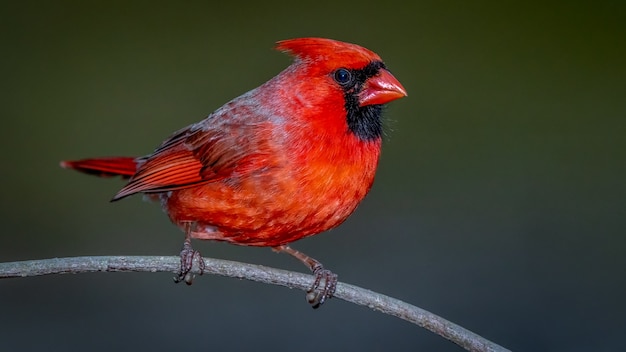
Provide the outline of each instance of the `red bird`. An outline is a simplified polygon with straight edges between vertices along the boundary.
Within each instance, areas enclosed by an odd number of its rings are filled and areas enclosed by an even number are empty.
[[[62,162],[60,166],[102,176],[120,176],[131,179],[115,196],[113,201],[138,193],[144,193],[159,201],[173,223],[180,227],[186,235],[181,257],[181,270],[176,280],[191,283],[191,269],[194,259],[201,258],[191,247],[191,239],[214,240],[249,246],[268,246],[296,257],[311,269],[316,279],[306,297],[316,309],[334,294],[337,277],[316,260],[287,246],[291,242],[337,227],[352,213],[371,188],[380,155],[382,127],[381,123],[382,105],[407,95],[405,90],[376,53],[357,45],[323,38],[300,38],[277,42],[277,49],[295,56],[294,62],[282,72],[264,84],[230,101],[203,120],[177,131],[162,143],[152,154],[142,157],[111,157]]]

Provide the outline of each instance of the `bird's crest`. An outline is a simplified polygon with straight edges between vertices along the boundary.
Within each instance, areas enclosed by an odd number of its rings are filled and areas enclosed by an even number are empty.
[[[308,38],[302,38],[290,39],[277,42],[276,49],[290,54],[301,60],[314,62],[325,61],[332,65],[335,63],[341,63],[349,68],[360,68],[373,61],[382,61],[380,57],[375,53],[358,45],[324,38],[318,38],[310,37]]]

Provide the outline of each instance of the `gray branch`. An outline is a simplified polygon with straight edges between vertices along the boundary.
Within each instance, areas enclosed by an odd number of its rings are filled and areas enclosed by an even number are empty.
[[[0,278],[14,278],[55,274],[95,272],[168,272],[177,273],[180,267],[180,257],[166,256],[97,256],[93,257],[75,257],[0,263]],[[508,350],[468,330],[427,311],[394,298],[355,286],[343,283],[338,283],[334,297],[397,317],[422,327],[451,341],[469,351],[508,351]],[[308,290],[313,280],[312,276],[263,266],[209,258],[204,258],[206,265],[205,273],[249,280],[304,290]]]

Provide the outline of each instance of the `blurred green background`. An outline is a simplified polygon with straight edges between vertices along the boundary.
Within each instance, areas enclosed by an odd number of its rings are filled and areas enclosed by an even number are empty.
[[[357,211],[342,227],[294,244],[339,274],[341,280],[394,296],[434,312],[510,349],[532,351],[624,351],[626,273],[626,6],[617,2],[564,2],[559,5],[498,2],[362,2],[203,2],[7,1],[0,4],[2,153],[0,261],[88,255],[177,255],[184,238],[157,206],[136,197],[112,204],[107,201],[123,184],[118,180],[103,180],[59,169],[59,160],[92,156],[147,154],[173,131],[204,117],[222,104],[269,79],[289,64],[290,58],[271,49],[276,40],[303,36],[322,36],[361,44],[379,53],[410,94],[387,108],[386,139],[375,187]],[[0,351],[62,350],[67,351],[155,350],[390,351],[460,351],[458,347],[435,335],[404,322],[334,299],[315,312],[306,303],[302,292],[225,278],[203,276],[190,287],[172,284],[170,274],[103,273],[0,280]],[[195,243],[204,255],[305,271],[299,262],[262,248],[249,248],[211,243]]]

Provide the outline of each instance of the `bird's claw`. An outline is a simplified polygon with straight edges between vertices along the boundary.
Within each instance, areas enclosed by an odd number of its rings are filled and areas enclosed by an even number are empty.
[[[192,271],[195,259],[198,263],[198,267],[199,275],[202,275],[206,267],[203,259],[199,251],[192,249],[190,241],[186,240],[180,253],[181,263],[180,270],[177,276],[173,277],[175,284],[183,281],[188,285],[192,285],[195,275]]]
[[[326,300],[331,298],[335,292],[338,280],[337,275],[321,266],[319,266],[314,268],[313,273],[315,276],[315,280],[311,288],[307,291],[306,298],[311,305],[315,309],[319,308]]]

